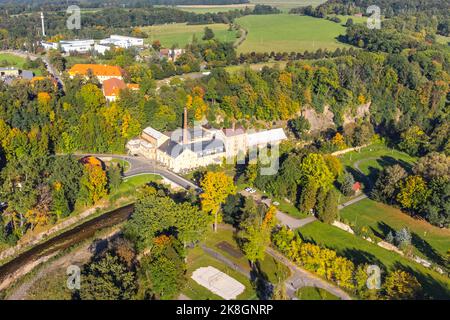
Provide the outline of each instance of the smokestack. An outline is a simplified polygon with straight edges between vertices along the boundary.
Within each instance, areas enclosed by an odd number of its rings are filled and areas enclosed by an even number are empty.
[[[43,37],[47,36],[45,34],[44,19],[44,15],[42,11],[41,13],[41,19],[42,31],[42,35]]]
[[[188,130],[187,113],[187,109],[185,106],[184,110],[184,114],[183,129],[183,139],[182,143],[184,144],[188,144]]]

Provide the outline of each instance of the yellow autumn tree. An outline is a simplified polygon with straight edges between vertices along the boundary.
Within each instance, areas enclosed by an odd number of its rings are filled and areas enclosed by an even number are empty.
[[[214,231],[217,232],[217,225],[220,220],[219,212],[222,204],[224,204],[228,196],[236,193],[236,188],[231,177],[222,172],[207,172],[200,182],[200,186],[203,192],[200,194],[201,204],[202,210],[207,213],[211,215],[214,219]]]
[[[347,146],[344,139],[343,135],[338,132],[339,133],[336,133],[334,137],[333,137],[331,141],[333,145],[337,147],[339,150],[343,150],[343,149],[347,148]]]

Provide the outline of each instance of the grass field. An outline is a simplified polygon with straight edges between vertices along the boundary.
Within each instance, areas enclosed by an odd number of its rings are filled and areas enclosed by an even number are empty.
[[[289,9],[303,6],[307,6],[311,5],[315,7],[327,1],[325,0],[250,0],[250,3],[257,4],[259,4],[270,5],[278,8],[284,12],[288,12],[290,10]]]
[[[1,53],[0,56],[0,62],[2,65],[5,61],[6,63],[5,67],[6,66],[10,67],[23,68],[23,65],[26,61],[26,59],[12,54],[5,53]],[[41,71],[37,69],[31,69],[31,71],[33,71],[35,75],[41,75]]]
[[[346,257],[356,263],[362,263],[375,264],[388,270],[392,270],[400,268],[406,270],[415,276],[421,284],[424,290],[430,298],[439,299],[450,299],[450,282],[449,278],[434,271],[426,268],[403,257],[396,253],[387,250],[351,234],[332,226],[316,221],[305,226],[299,229],[300,233],[305,240],[336,250],[338,254]]]
[[[221,41],[230,42],[235,42],[237,33],[235,30],[231,31],[228,31],[228,25],[224,24],[193,25],[188,25],[184,23],[173,23],[175,24],[170,24],[150,26],[141,28],[146,32],[149,33],[149,38],[145,39],[147,43],[151,43],[155,40],[159,40],[163,47],[170,47],[174,45],[178,47],[183,47],[192,42],[193,36],[194,34],[200,42],[204,33],[204,28],[207,26],[213,30],[217,39]]]
[[[309,51],[314,51],[320,48],[323,49],[334,50],[339,47],[346,47],[346,45],[337,41],[336,37],[341,34],[345,34],[345,27],[339,24],[323,19],[319,19],[306,16],[284,14],[276,15],[255,15],[247,16],[236,19],[236,23],[248,31],[247,39],[238,47],[238,53],[243,52],[269,52],[273,51],[288,52],[294,51],[298,52]]]
[[[403,152],[389,148],[385,145],[381,143],[377,143],[363,148],[359,151],[355,151],[349,152],[340,156],[339,157],[345,169],[353,174],[355,180],[363,183],[366,191],[370,191],[370,188],[376,180],[379,173],[384,167],[399,164],[407,170],[410,170],[416,160],[417,159]]]
[[[296,297],[297,296],[299,300],[340,300],[340,299],[327,291],[321,288],[313,287],[303,287],[299,289],[298,289],[296,293]]]
[[[211,13],[225,12],[238,9],[241,10],[245,9],[246,7],[253,8],[255,4],[248,3],[246,4],[224,5],[180,5],[176,6],[176,8],[184,11],[193,12],[198,14]]]
[[[345,208],[340,213],[341,217],[359,226],[367,226],[371,228],[376,236],[384,239],[389,231],[396,230],[406,227],[410,230],[413,236],[412,242],[418,253],[427,259],[433,260],[441,263],[447,252],[450,248],[450,230],[436,227],[423,220],[418,220],[413,218],[397,209],[387,205],[373,201],[369,199],[365,199],[361,201]]]

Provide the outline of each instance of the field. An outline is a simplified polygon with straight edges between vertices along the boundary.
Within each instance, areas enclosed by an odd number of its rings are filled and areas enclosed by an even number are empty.
[[[198,14],[211,13],[225,12],[238,9],[245,9],[246,7],[253,8],[255,4],[246,3],[248,4],[221,5],[180,5],[176,6],[176,8],[184,11],[193,12]]]
[[[311,5],[315,7],[327,1],[325,0],[250,0],[250,3],[257,4],[259,4],[270,5],[278,8],[284,12],[287,12],[292,8]]]
[[[450,248],[450,230],[436,227],[423,220],[418,220],[413,218],[397,209],[390,206],[367,199],[361,201],[345,208],[340,212],[341,218],[345,219],[359,226],[367,226],[371,228],[376,236],[384,239],[389,231],[396,230],[406,227],[411,231],[413,237],[412,242],[418,253],[429,260],[441,262]]]
[[[332,226],[316,221],[305,226],[299,229],[300,233],[305,240],[336,250],[338,254],[346,257],[356,263],[362,263],[375,264],[381,267],[384,267],[389,270],[399,269],[400,268],[406,270],[412,274],[418,279],[427,295],[431,298],[438,299],[449,299],[450,295],[450,280],[445,276],[441,275],[434,271],[426,268],[403,257],[396,253],[389,251],[349,233]]]
[[[149,33],[149,38],[145,39],[147,43],[151,43],[155,40],[159,40],[163,47],[173,47],[171,46],[183,47],[192,42],[193,36],[194,34],[200,42],[204,33],[204,28],[207,26],[213,30],[217,39],[221,41],[230,42],[234,42],[236,39],[236,30],[228,31],[228,25],[224,24],[193,25],[188,25],[184,23],[175,23],[173,24],[157,25],[153,26],[143,27],[143,31]]]
[[[346,47],[347,45],[341,43],[336,40],[336,37],[345,33],[345,27],[339,24],[323,19],[319,19],[311,17],[285,14],[279,14],[277,15],[255,15],[247,16],[236,19],[236,23],[248,31],[247,39],[238,47],[238,53],[243,52],[269,52],[273,51],[286,52],[292,52],[315,51],[320,48],[323,49],[334,50],[339,47]]]
[[[22,68],[24,63],[26,62],[26,59],[12,54],[6,53],[0,53],[0,64],[5,64],[4,66],[14,67],[18,68]],[[39,75],[41,74],[40,70],[36,69],[31,69],[31,71],[33,71],[35,75]]]
[[[315,287],[301,287],[296,293],[296,294],[299,300],[340,300],[340,299],[327,291],[323,289]]]

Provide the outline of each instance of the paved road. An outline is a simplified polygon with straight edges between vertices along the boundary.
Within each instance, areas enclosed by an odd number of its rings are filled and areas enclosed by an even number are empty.
[[[25,51],[15,50],[3,50],[5,51],[0,51],[0,53],[7,53],[15,55],[24,58],[30,57],[30,60],[34,60],[38,58],[41,58],[45,64],[48,72],[49,72],[58,83],[58,85],[64,88],[64,84],[59,74],[53,66],[45,56],[39,56]]]
[[[321,288],[327,291],[343,300],[351,300],[351,296],[335,285],[330,283],[311,273],[303,269],[296,265],[277,251],[269,247],[266,250],[267,253],[285,265],[288,266],[291,271],[291,275],[285,282],[286,292],[291,299],[295,299],[297,290],[302,287],[316,287]]]
[[[341,210],[346,207],[362,200],[369,197],[365,194],[363,194],[359,196],[344,203],[338,206],[338,209]]]
[[[126,161],[130,164],[130,168],[124,173],[124,177],[128,178],[131,177],[146,174],[157,174],[186,189],[193,189],[197,191],[202,191],[199,187],[190,181],[176,174],[168,169],[161,166],[154,161],[141,156],[131,156],[120,154],[74,154],[77,156],[94,156],[98,158],[107,160],[111,158],[120,159]]]

